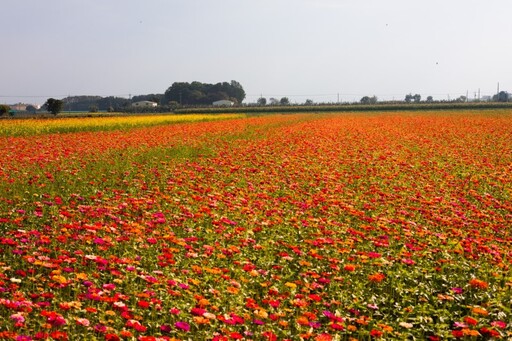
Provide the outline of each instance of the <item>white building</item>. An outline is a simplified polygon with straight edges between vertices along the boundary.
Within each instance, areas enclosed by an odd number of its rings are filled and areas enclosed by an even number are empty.
[[[147,101],[138,101],[140,102],[136,102],[132,103],[132,107],[143,108],[147,108],[156,107],[159,105],[155,102]]]
[[[227,100],[218,100],[220,101],[216,101],[211,104],[214,106],[233,106],[234,104],[234,102]]]

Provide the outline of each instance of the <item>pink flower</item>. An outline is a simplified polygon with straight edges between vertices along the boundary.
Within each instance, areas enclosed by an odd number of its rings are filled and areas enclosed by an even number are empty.
[[[162,325],[160,328],[161,332],[166,333],[170,333],[172,329],[171,330],[171,326],[167,325]]]
[[[174,315],[178,315],[180,314],[180,310],[176,308],[171,308],[169,311],[170,313]]]
[[[454,322],[454,327],[457,328],[467,328],[467,325],[465,323],[459,322]]]
[[[105,290],[107,290],[111,291],[115,289],[116,287],[116,285],[111,283],[107,284],[105,284],[101,287]]]
[[[93,242],[96,244],[101,245],[105,244],[105,240],[101,238],[98,237],[98,238],[93,239]]]
[[[17,313],[12,315],[9,317],[17,323],[24,323],[25,321],[25,320],[24,316],[20,313]]]
[[[190,326],[189,324],[185,322],[179,321],[180,322],[176,322],[175,325],[176,328],[187,332],[190,330]]]
[[[77,318],[76,321],[77,325],[79,325],[86,326],[86,327],[90,325],[90,321],[88,319],[84,318]]]
[[[463,289],[458,287],[455,287],[451,289],[455,294],[461,294],[463,293]]]
[[[407,265],[414,265],[415,263],[415,261],[411,259],[402,259],[402,263],[403,263]]]
[[[501,321],[495,321],[491,323],[491,326],[498,328],[503,329],[507,327],[507,324],[505,322]]]
[[[98,324],[94,326],[94,330],[99,333],[106,333],[107,329],[108,328],[104,325],[102,324]]]

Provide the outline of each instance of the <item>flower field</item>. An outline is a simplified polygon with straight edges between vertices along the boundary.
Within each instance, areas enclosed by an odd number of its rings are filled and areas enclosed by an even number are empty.
[[[15,340],[269,340],[488,340],[512,338],[512,110],[480,111],[269,115],[256,117],[227,116],[215,121],[188,120],[152,123],[150,118],[106,124],[103,117],[80,121],[52,120],[35,129],[30,121],[0,121],[0,339]]]

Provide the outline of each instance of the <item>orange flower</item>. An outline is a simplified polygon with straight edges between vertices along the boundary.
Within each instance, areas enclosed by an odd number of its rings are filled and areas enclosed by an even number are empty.
[[[464,336],[481,336],[481,335],[477,330],[473,330],[466,328],[465,327],[462,331]]]
[[[289,324],[289,322],[281,320],[277,323],[282,327],[285,328],[287,328]]]
[[[133,335],[130,331],[126,330],[124,330],[120,332],[120,336],[127,338],[132,337]]]
[[[477,315],[487,316],[488,314],[487,310],[483,308],[479,307],[473,307],[472,310],[473,313]]]
[[[348,264],[344,266],[344,270],[347,271],[351,272],[354,271],[355,271],[356,267],[356,266],[352,264]]]
[[[382,332],[389,333],[393,331],[393,328],[392,327],[385,324],[380,324],[379,322],[378,326],[384,331]]]
[[[229,287],[225,290],[229,293],[233,294],[237,294],[239,291],[239,289],[235,287]]]
[[[376,273],[371,275],[370,276],[369,274],[368,279],[372,282],[378,283],[383,281],[386,277],[384,274],[380,273]]]
[[[488,284],[484,281],[474,278],[469,281],[469,285],[474,288],[479,289],[486,289],[488,288]]]
[[[319,335],[315,337],[315,341],[330,341],[332,340],[332,336],[328,334],[324,333],[323,334],[319,334]]]
[[[303,316],[302,316],[297,319],[297,323],[300,325],[309,325],[309,319],[307,317]]]
[[[194,322],[200,325],[203,324],[208,324],[210,323],[209,319],[202,316],[194,316],[193,318]]]
[[[210,304],[208,300],[203,298],[204,299],[200,299],[198,302],[198,305],[202,307],[205,307],[209,305]]]

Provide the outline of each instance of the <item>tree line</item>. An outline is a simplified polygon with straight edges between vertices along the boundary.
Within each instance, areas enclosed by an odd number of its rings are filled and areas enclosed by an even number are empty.
[[[102,111],[116,112],[121,111],[130,111],[132,103],[143,101],[148,101],[157,103],[161,108],[156,110],[168,111],[174,108],[184,106],[207,106],[218,100],[227,100],[231,101],[235,104],[241,104],[246,95],[242,85],[233,79],[231,82],[220,82],[215,84],[203,83],[195,81],[190,83],[186,82],[174,82],[163,94],[156,94],[136,95],[129,99],[121,97],[109,96],[110,97],[92,96],[70,96],[61,100],[49,98],[41,109],[55,114],[62,111],[74,111],[83,112],[87,111],[91,112]]]

